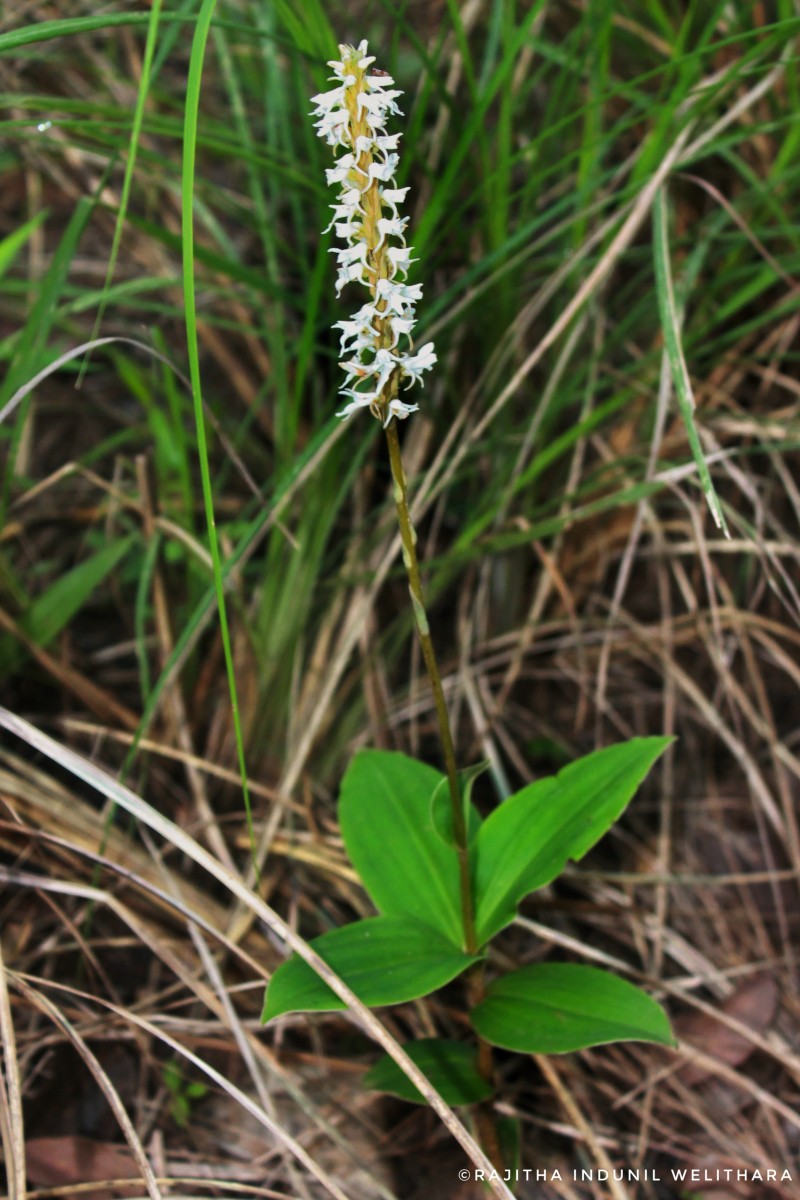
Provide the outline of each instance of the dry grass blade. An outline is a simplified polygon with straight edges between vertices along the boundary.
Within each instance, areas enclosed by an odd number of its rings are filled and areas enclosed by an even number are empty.
[[[66,351],[37,373],[15,392],[0,411],[0,425],[40,383],[51,376],[68,363],[101,346],[120,343],[134,346],[164,363],[172,366],[168,359],[143,342],[128,337],[115,336],[96,339],[83,343]]]
[[[99,791],[184,853],[221,883],[313,968],[360,1020],[363,1027],[397,1063],[422,1094],[476,1166],[484,1171],[495,1195],[506,1199],[512,1195],[493,1170],[492,1165],[470,1134],[393,1037],[352,991],[284,920],[192,838],[126,787],[88,761],[44,734],[29,723],[4,708],[0,708],[0,724],[5,728]]]
[[[232,1029],[239,1049],[258,1093],[265,1119],[255,1116],[261,1126],[266,1126],[279,1142],[292,1152],[293,1144],[280,1124],[272,1120],[266,1090],[262,1085],[262,1076],[265,1070],[277,1078],[282,1088],[315,1126],[350,1158],[349,1143],[322,1115],[306,1097],[289,1072],[279,1066],[262,1040],[251,1031],[244,1028],[222,984],[218,968],[207,951],[200,954],[216,990],[208,987],[199,976],[196,961],[188,962],[186,956],[173,946],[172,941],[126,906],[114,894],[84,885],[48,879],[20,872],[9,872],[0,866],[0,882],[8,886],[44,891],[85,899],[94,907],[107,906],[131,932],[138,943],[149,948],[208,1010]],[[200,915],[192,913],[184,900],[176,896],[173,901],[176,911],[182,914],[190,931],[203,930],[220,941],[231,955],[239,957],[243,966],[258,976],[260,965],[245,955],[241,947],[231,943],[220,929],[214,928]],[[376,1191],[387,1200],[394,1200],[393,1194],[376,1182]],[[115,864],[105,861],[103,865],[115,870]],[[149,889],[150,885],[138,880],[139,885]]]
[[[59,990],[87,1001],[98,1003],[125,1021],[133,1024],[146,1033],[170,1047],[177,1054],[189,1062],[221,1088],[256,1120],[291,1150],[295,1156],[318,1180],[336,1200],[349,1200],[335,1181],[319,1165],[310,1154],[244,1092],[229,1081],[224,1075],[169,1034],[162,1028],[130,1011],[73,989],[59,986]],[[47,1005],[49,1013],[56,1019],[57,1009],[21,978],[17,977],[15,982],[34,1002]],[[150,1196],[155,1200],[161,1194],[157,1191]],[[157,1190],[156,1176],[152,1176],[153,1184]],[[65,1021],[62,1026],[69,1033]],[[150,1168],[147,1163],[148,1174],[152,1175]]]
[[[563,1106],[570,1121],[580,1133],[586,1143],[599,1167],[608,1173],[608,1185],[614,1200],[631,1200],[630,1194],[615,1177],[612,1162],[593,1127],[592,1123],[584,1115],[553,1062],[545,1056],[535,1055],[535,1061]]]
[[[0,1126],[9,1193],[9,1200],[25,1200],[26,1192],[25,1147],[21,1089],[14,1031],[8,993],[6,970],[2,955],[2,944],[0,941],[0,1037],[2,1041],[5,1072],[0,1074]]]
[[[31,1003],[40,1008],[63,1033],[75,1048],[99,1086],[117,1120],[139,1168],[150,1200],[162,1200],[162,1194],[139,1138],[116,1089],[95,1055],[80,1035],[56,1005],[28,982],[15,973],[13,977],[15,985]]]

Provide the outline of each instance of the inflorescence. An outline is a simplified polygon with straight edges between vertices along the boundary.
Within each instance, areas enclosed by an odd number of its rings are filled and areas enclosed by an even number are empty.
[[[352,355],[341,363],[347,377],[340,393],[350,400],[337,415],[344,417],[365,406],[387,426],[393,416],[403,419],[418,408],[398,398],[399,384],[410,387],[437,361],[432,341],[414,353],[412,339],[416,303],[421,297],[422,285],[405,283],[412,255],[404,237],[409,218],[398,214],[409,188],[397,188],[394,177],[399,158],[396,151],[401,134],[385,133],[387,116],[402,113],[395,101],[401,94],[388,74],[369,70],[376,59],[368,55],[366,40],[357,47],[340,45],[341,61],[330,61],[337,87],[313,97],[316,130],[338,154],[334,168],[326,170],[328,184],[339,186],[330,226],[345,245],[334,250],[338,260],[337,296],[348,282],[358,281],[369,289],[371,297],[350,319],[337,322],[335,327],[341,329],[341,353]]]

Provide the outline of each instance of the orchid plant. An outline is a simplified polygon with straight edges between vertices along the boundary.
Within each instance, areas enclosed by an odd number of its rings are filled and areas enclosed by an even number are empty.
[[[492,1046],[527,1053],[561,1053],[622,1039],[672,1043],[665,1012],[646,993],[614,974],[581,964],[542,961],[542,948],[518,971],[494,977],[489,943],[514,921],[522,898],[554,881],[569,860],[579,860],[618,818],[670,738],[636,738],[597,751],[568,765],[555,777],[538,780],[509,797],[483,820],[470,797],[480,767],[459,771],[438,664],[428,624],[396,423],[418,408],[401,397],[437,362],[432,342],[414,351],[415,308],[422,295],[421,285],[406,282],[413,255],[405,240],[408,219],[399,213],[409,189],[396,187],[399,134],[385,131],[388,117],[401,114],[393,78],[377,69],[365,43],[340,47],[341,58],[331,63],[333,88],[314,97],[316,128],[338,157],[326,177],[338,189],[330,227],[339,239],[337,295],[353,282],[366,288],[370,296],[349,319],[339,320],[344,373],[342,418],[366,407],[384,427],[413,613],[432,690],[446,773],[401,754],[370,749],[358,753],[344,776],[339,803],[340,827],[350,859],[379,914],[323,934],[310,944],[369,1006],[395,1005],[427,995],[465,972],[474,1045],[437,1037],[412,1043],[406,1049],[448,1103],[475,1105],[478,1132],[490,1157],[500,1165],[506,1157],[490,1102],[494,1084]],[[267,1022],[289,1012],[337,1010],[344,1004],[301,958],[293,956],[275,972],[267,990],[263,1018]],[[416,1101],[422,1098],[387,1056],[368,1073],[366,1084]]]

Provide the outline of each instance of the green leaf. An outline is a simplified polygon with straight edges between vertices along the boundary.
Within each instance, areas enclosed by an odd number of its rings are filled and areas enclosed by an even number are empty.
[[[654,1000],[632,984],[611,973],[590,966],[571,964],[538,964],[504,976],[491,985],[485,999],[471,1012],[471,1022],[479,1035],[498,1047],[524,1053],[563,1053],[621,1040],[633,1040],[675,1045],[667,1016]]]
[[[445,844],[451,847],[456,846],[453,825],[453,808],[449,784],[447,777],[441,779],[434,791],[430,803],[432,824],[437,834]],[[475,780],[489,768],[490,764],[487,760],[458,772],[457,776],[462,807],[467,833],[468,844],[472,843],[480,828],[481,820],[477,811],[471,803],[471,792]]]
[[[491,1085],[479,1074],[476,1049],[467,1045],[438,1038],[427,1038],[404,1045],[405,1051],[449,1105],[453,1106],[478,1103],[489,1098],[492,1093]],[[424,1104],[426,1100],[389,1055],[384,1055],[365,1075],[362,1082],[365,1088],[392,1094],[410,1102]]]
[[[616,821],[657,758],[672,740],[664,737],[637,739],[602,749],[573,762],[555,776],[535,782],[508,799],[485,820],[475,841],[474,858],[477,938],[481,946],[514,918],[518,902],[527,894],[546,885],[560,874],[569,858],[579,860]]]
[[[313,940],[310,944],[367,1006],[375,1007],[400,1003],[424,996],[449,982],[478,959],[458,950],[431,927],[404,917],[380,915],[336,929]],[[331,1011],[346,1008],[345,1004],[304,960],[294,955],[275,972],[268,986],[262,1017],[264,1023],[286,1012]]]
[[[458,864],[455,852],[438,837],[431,820],[431,796],[444,777],[437,770],[399,753],[366,749],[355,756],[344,777],[339,802],[339,823],[349,857],[379,912],[412,918],[434,927],[456,946],[463,946]]]

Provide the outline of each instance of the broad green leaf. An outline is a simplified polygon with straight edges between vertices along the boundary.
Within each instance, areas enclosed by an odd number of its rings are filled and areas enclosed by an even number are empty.
[[[445,776],[439,783],[433,793],[431,800],[431,818],[434,829],[445,844],[451,847],[455,845],[453,822],[453,809],[449,781]],[[480,827],[481,821],[478,812],[471,803],[471,794],[474,781],[491,766],[487,760],[458,772],[458,782],[467,835],[468,844],[472,843]]]
[[[399,753],[366,749],[355,756],[344,777],[339,802],[340,827],[349,857],[379,912],[406,916],[429,924],[460,948],[463,942],[458,865],[455,850],[444,844],[434,830],[431,817],[431,797],[443,777],[439,771]]]
[[[531,784],[502,803],[482,824],[474,848],[477,942],[482,945],[513,919],[518,902],[527,894],[549,883],[561,873],[568,859],[579,860],[616,821],[655,761],[672,739],[662,737],[636,739],[594,752],[571,764],[556,775]]]
[[[479,1035],[498,1047],[524,1053],[563,1053],[612,1042],[630,1040],[676,1044],[663,1009],[649,996],[627,981],[611,973],[586,965],[545,963],[527,967],[501,978],[491,985],[484,1000],[471,1011],[470,1020]]]
[[[465,1044],[437,1038],[427,1038],[403,1046],[406,1052],[450,1106],[478,1103],[489,1098],[493,1092],[491,1086],[479,1073],[475,1048]],[[362,1082],[365,1088],[390,1093],[410,1102],[424,1104],[426,1100],[389,1055],[384,1055],[365,1075]]]
[[[462,953],[430,926],[400,916],[378,916],[341,927],[313,940],[310,944],[366,1005],[373,1007],[402,1003],[425,995],[449,982],[477,959]],[[268,986],[262,1017],[264,1022],[287,1012],[338,1010],[347,1007],[304,960],[294,955],[275,972]]]

